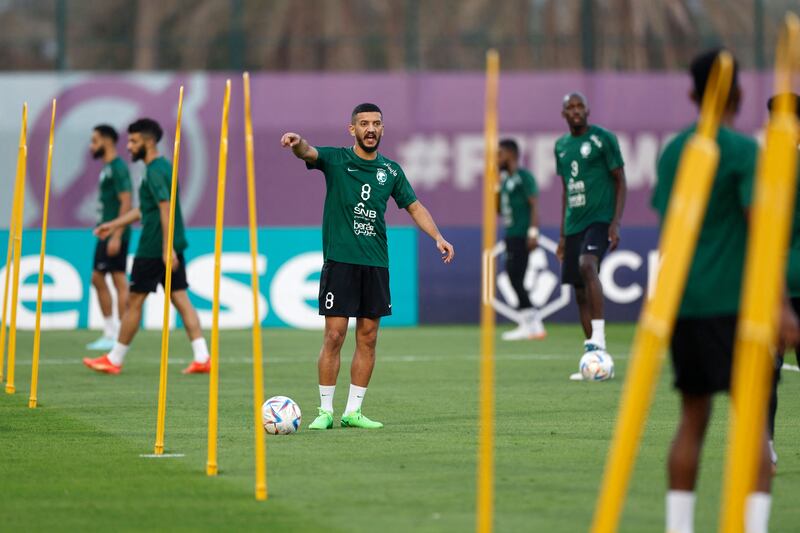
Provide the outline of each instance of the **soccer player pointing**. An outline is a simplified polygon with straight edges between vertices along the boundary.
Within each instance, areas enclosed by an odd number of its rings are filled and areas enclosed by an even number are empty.
[[[601,260],[607,251],[613,251],[618,245],[620,238],[619,229],[626,196],[626,183],[622,159],[616,136],[608,130],[588,123],[590,111],[586,97],[577,92],[566,95],[563,100],[562,113],[570,131],[555,143],[556,169],[563,186],[561,230],[557,254],[562,263],[562,282],[574,286],[581,322],[585,335],[584,348],[586,352],[606,348],[603,313],[603,293],[598,274]]]
[[[309,425],[310,429],[330,429],[333,425],[333,397],[340,364],[340,353],[347,331],[349,317],[356,317],[356,348],[351,367],[351,383],[348,400],[341,422],[342,427],[379,428],[383,425],[362,415],[361,406],[375,363],[375,351],[380,318],[391,314],[389,283],[387,234],[384,216],[388,200],[392,197],[399,208],[406,209],[416,224],[435,241],[445,263],[450,263],[454,256],[453,246],[443,238],[429,212],[417,199],[401,167],[377,151],[384,131],[382,112],[377,105],[366,103],[357,106],[352,112],[349,130],[356,143],[351,147],[313,147],[297,133],[285,133],[281,139],[282,146],[290,148],[295,156],[305,161],[308,168],[321,170],[325,174],[326,188],[322,227],[324,265],[321,272],[319,296],[319,313],[325,317],[324,339],[318,362],[320,400],[319,416]]]

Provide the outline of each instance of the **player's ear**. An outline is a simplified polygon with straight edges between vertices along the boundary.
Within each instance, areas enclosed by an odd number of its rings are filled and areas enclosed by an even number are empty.
[[[348,124],[348,130],[351,136],[354,137],[355,137],[355,126],[353,123],[349,123],[351,124]]]

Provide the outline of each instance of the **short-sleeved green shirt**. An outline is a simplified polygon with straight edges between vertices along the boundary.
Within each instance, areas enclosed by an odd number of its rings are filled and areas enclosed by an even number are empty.
[[[520,168],[513,174],[504,173],[500,185],[500,210],[506,229],[506,237],[526,237],[531,218],[531,208],[529,198],[538,196],[538,188],[533,174],[524,168]]]
[[[395,162],[378,153],[376,160],[366,160],[357,156],[352,148],[328,147],[315,147],[319,154],[315,163],[307,163],[308,169],[319,169],[324,173],[327,187],[322,223],[323,259],[346,263],[388,268],[388,243],[384,216],[388,200],[393,197],[399,209],[404,209],[416,201],[416,196],[401,167]]]
[[[720,156],[718,166],[688,277],[678,316],[690,318],[730,315],[738,313],[747,238],[746,209],[751,205],[753,184],[758,151],[757,142],[750,137],[722,126],[717,137]],[[652,199],[652,204],[663,220],[669,205],[674,180],[684,146],[696,128],[692,126],[678,134],[665,148],[658,162],[657,171],[658,179]]]
[[[787,286],[789,294],[792,298],[796,298],[800,297],[800,166],[798,166],[798,180],[796,184],[796,193],[794,211],[791,232],[791,239],[788,254],[787,277]]]
[[[163,257],[162,238],[162,230],[160,217],[159,202],[170,202],[172,171],[172,165],[163,157],[158,157],[147,164],[145,176],[140,186],[139,197],[142,220],[142,230],[135,258],[159,258]],[[189,246],[186,240],[179,196],[176,200],[175,220],[174,225],[173,248],[179,254]]]
[[[132,189],[130,177],[128,169],[121,157],[117,157],[104,166],[100,174],[99,181],[98,212],[99,217],[98,224],[105,222],[111,221],[119,216],[120,205],[119,194],[126,192],[130,193]],[[130,238],[130,228],[126,227],[122,234],[122,239],[126,241]]]
[[[615,183],[611,171],[620,168],[624,165],[616,136],[610,131],[595,125],[590,125],[585,134],[580,136],[564,135],[556,141],[554,153],[557,173],[564,181],[566,200],[564,235],[578,234],[591,224],[599,222],[610,223],[614,217],[616,205],[616,194]]]

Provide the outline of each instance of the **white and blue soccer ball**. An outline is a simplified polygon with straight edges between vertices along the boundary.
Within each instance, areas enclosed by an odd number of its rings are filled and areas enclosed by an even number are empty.
[[[586,352],[582,357],[579,364],[580,373],[585,381],[605,381],[614,378],[614,363],[612,358],[609,354],[602,350]]]
[[[301,411],[297,403],[285,396],[274,396],[265,401],[262,407],[262,418],[264,427],[267,433],[275,435],[282,435],[294,433],[299,429],[301,422]]]

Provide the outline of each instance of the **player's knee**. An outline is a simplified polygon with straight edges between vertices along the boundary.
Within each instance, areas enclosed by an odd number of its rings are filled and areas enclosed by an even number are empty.
[[[357,340],[359,344],[370,346],[375,346],[377,342],[378,330],[377,326],[368,326],[360,329],[357,333]]]
[[[346,333],[339,330],[335,328],[326,328],[324,335],[324,340],[325,346],[329,349],[339,349],[344,342]]]
[[[98,271],[93,271],[91,277],[91,282],[95,288],[106,288],[105,278],[104,274]]]
[[[592,256],[582,256],[579,263],[579,272],[582,279],[587,280],[597,277],[597,264],[596,259]]]

